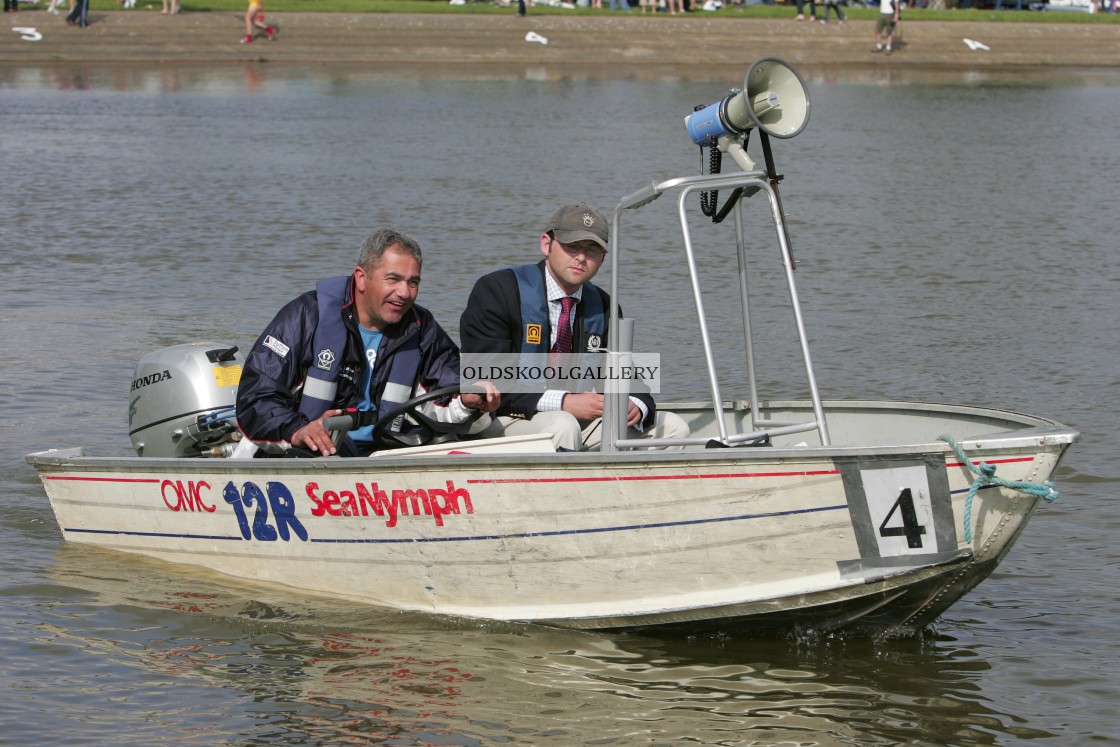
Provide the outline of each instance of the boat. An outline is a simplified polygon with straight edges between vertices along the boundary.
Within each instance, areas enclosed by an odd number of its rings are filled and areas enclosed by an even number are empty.
[[[30,454],[65,540],[395,610],[589,630],[861,630],[908,635],[928,626],[999,566],[1039,506],[1058,497],[1050,478],[1079,432],[1054,420],[1003,409],[923,402],[823,400],[817,390],[769,138],[792,138],[808,121],[809,99],[798,72],[774,57],[753,63],[741,88],[685,119],[690,136],[713,156],[708,172],[653,182],[620,199],[611,216],[611,293],[617,299],[627,251],[624,219],[652,205],[674,204],[691,286],[710,399],[658,403],[690,424],[691,436],[666,442],[627,439],[622,419],[629,383],[609,381],[601,449],[582,453],[557,453],[548,435],[475,439],[425,423],[421,402],[447,392],[432,392],[400,407],[424,437],[366,458],[245,458],[233,408],[242,358],[226,341],[185,343],[151,353],[138,362],[129,403],[129,429],[137,456],[97,456],[75,446]],[[785,278],[808,395],[799,401],[760,398],[750,313],[748,232],[742,206],[748,198],[765,201]],[[721,251],[734,251],[740,268],[744,363],[733,377],[718,375],[694,241],[694,197],[710,196],[703,214],[718,223],[731,216],[734,236]],[[629,349],[633,320],[622,318],[612,309],[605,360],[623,367],[638,354]],[[745,147],[752,131],[760,138],[766,165],[757,167]],[[726,153],[739,168],[723,173],[719,159]]]

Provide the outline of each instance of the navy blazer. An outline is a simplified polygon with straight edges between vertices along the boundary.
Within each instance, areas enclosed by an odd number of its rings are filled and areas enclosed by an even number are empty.
[[[475,283],[460,321],[460,339],[462,353],[520,353],[524,331],[521,313],[520,288],[513,270],[506,268],[483,276]],[[538,393],[503,393],[501,403],[496,415],[531,418],[538,412],[537,406],[543,394],[543,390]],[[575,306],[576,314],[573,329],[573,339],[578,343],[586,338],[583,325],[583,302]],[[655,403],[648,394],[634,394],[646,405],[648,416],[643,422],[647,426],[652,424],[655,413]],[[587,282],[583,287],[583,293],[596,292],[602,296],[604,311],[611,309],[609,293]],[[551,340],[551,330],[546,323],[542,339]],[[537,264],[543,278],[546,263],[542,261]],[[606,335],[603,335],[603,346],[607,344]]]

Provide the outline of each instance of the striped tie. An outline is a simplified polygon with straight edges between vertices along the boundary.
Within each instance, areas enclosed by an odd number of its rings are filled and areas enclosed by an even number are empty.
[[[566,296],[560,299],[562,310],[559,319],[556,340],[551,352],[561,354],[573,352],[573,343],[571,317],[571,311],[576,301],[574,297]]]

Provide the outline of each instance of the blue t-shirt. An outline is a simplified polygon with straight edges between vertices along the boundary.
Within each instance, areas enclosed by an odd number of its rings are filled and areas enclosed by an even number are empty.
[[[363,367],[360,389],[360,395],[357,405],[358,410],[368,410],[375,408],[370,396],[370,385],[377,358],[378,349],[383,337],[382,331],[369,330],[359,325],[359,329],[365,350],[367,365]],[[348,432],[351,439],[360,450],[368,450],[372,448],[373,442],[372,438],[373,424]]]

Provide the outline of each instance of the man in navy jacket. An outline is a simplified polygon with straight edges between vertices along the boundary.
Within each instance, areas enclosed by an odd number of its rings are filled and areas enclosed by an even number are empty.
[[[245,362],[236,400],[238,422],[243,434],[266,452],[281,453],[293,446],[330,456],[337,451],[322,421],[346,408],[375,409],[382,415],[420,393],[460,383],[459,350],[427,309],[415,304],[420,281],[421,253],[419,245],[406,235],[386,229],[366,239],[353,274],[320,281],[315,288],[285,305],[256,341]],[[469,393],[436,402],[430,413],[443,422],[462,422],[475,410],[491,413],[501,401],[491,385],[486,395]],[[371,427],[349,432],[339,451],[348,456],[368,454],[373,448]],[[482,418],[476,430],[486,427]]]
[[[609,294],[590,282],[601,267],[609,246],[609,226],[600,212],[584,202],[561,207],[551,215],[540,238],[541,263],[504,269],[485,275],[476,282],[460,321],[460,337],[464,353],[512,353],[556,351],[565,305],[570,308],[566,320],[570,330],[571,348],[560,352],[593,352],[606,347],[610,302]],[[603,394],[542,388],[535,392],[504,392],[496,423],[487,434],[500,430],[506,435],[549,432],[557,448],[572,450],[594,449],[602,439]],[[686,423],[673,413],[658,413],[652,397],[647,394],[631,395],[627,414],[628,437],[683,438],[690,434]]]

